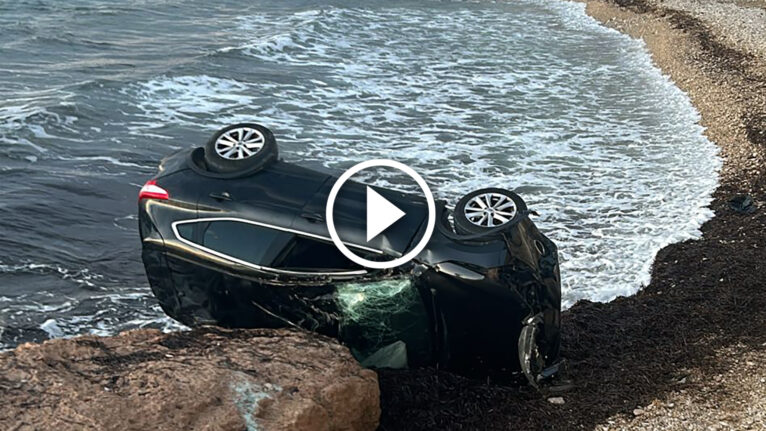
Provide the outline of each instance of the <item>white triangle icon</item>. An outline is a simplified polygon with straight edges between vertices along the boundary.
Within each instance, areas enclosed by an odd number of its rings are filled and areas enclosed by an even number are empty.
[[[367,203],[366,207],[367,211],[367,233],[366,237],[368,242],[386,229],[406,214],[370,187],[366,187],[367,192],[366,197]]]

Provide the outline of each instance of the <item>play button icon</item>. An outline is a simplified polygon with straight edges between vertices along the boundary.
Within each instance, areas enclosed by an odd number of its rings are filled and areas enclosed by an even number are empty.
[[[406,263],[417,256],[425,248],[433,233],[436,219],[436,205],[432,194],[425,180],[410,167],[399,162],[386,159],[377,159],[363,162],[356,165],[349,169],[340,176],[332,187],[328,196],[325,212],[325,217],[329,234],[334,244],[345,257],[361,266],[377,269],[393,268]],[[378,167],[392,168],[402,172],[414,180],[422,191],[426,201],[428,212],[427,220],[419,242],[411,249],[402,255],[398,252],[393,254],[396,258],[386,261],[366,259],[352,252],[349,248],[341,239],[336,229],[334,218],[335,201],[343,185],[354,175],[365,169]],[[367,185],[366,190],[366,239],[368,243],[391,227],[399,220],[407,214],[372,188]],[[382,251],[377,252],[387,254]]]
[[[405,215],[405,213],[370,187],[366,186],[366,208],[367,214],[366,218],[367,224],[366,233],[366,239],[368,242],[381,233]]]

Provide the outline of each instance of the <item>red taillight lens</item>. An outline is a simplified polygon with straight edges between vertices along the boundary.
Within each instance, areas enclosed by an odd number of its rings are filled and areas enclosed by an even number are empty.
[[[157,185],[155,180],[148,180],[145,184],[141,189],[139,193],[139,201],[143,199],[154,199],[165,200],[169,199],[169,195],[167,191]]]

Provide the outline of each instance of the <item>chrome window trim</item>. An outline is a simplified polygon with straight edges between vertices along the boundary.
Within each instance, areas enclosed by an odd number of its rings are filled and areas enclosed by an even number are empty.
[[[331,242],[331,238],[310,233],[259,222],[233,217],[210,217],[206,218],[189,219],[176,221],[171,224],[172,230],[176,239],[185,244],[211,254],[218,257],[223,258],[253,269],[281,274],[300,275],[319,275],[336,276],[363,275],[367,273],[367,270],[342,271],[330,272],[293,271],[264,266],[248,262],[209,248],[182,237],[179,233],[177,226],[182,224],[212,222],[217,221],[229,221],[245,223],[258,226],[290,233],[306,237],[323,240]],[[379,254],[383,254],[383,251],[350,243],[346,245]]]

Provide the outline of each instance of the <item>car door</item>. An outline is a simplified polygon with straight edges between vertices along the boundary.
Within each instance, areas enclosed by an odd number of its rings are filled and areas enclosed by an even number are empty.
[[[326,180],[328,176],[294,165],[280,162],[276,162],[259,171],[244,178],[212,178],[201,185],[197,207],[199,218],[219,217],[223,216],[257,222],[281,228],[290,228],[296,216],[300,216],[302,209]]]

